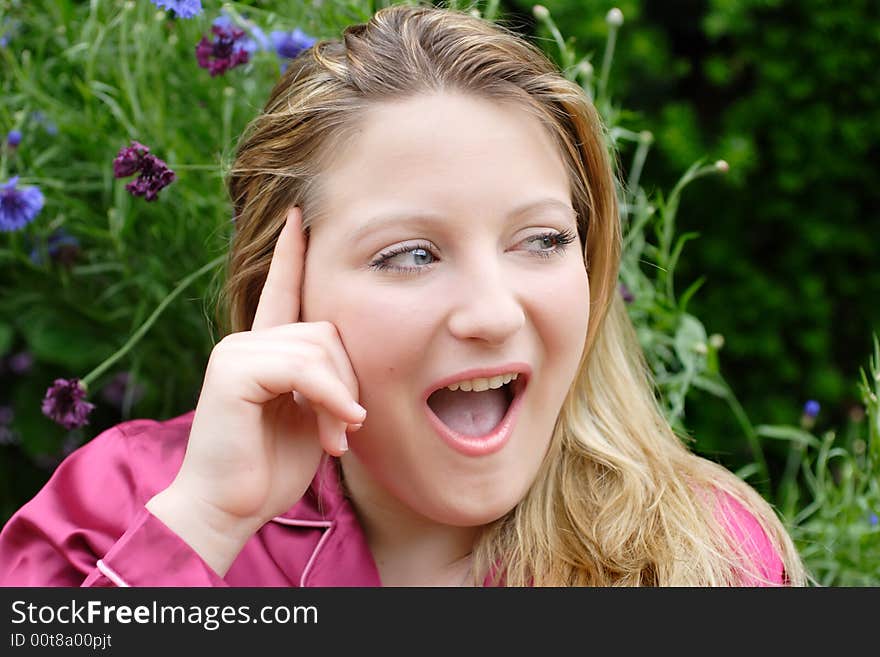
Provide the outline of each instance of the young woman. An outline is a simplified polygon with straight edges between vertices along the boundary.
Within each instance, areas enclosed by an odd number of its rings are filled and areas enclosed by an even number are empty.
[[[662,415],[632,326],[617,292],[620,230],[613,175],[597,113],[580,87],[566,80],[542,53],[514,32],[465,13],[428,7],[392,6],[345,30],[341,41],[322,41],[295,59],[242,139],[228,182],[237,222],[222,310],[227,334],[212,351],[195,411],[167,421],[135,420],[107,430],[66,459],[42,491],[10,520],[0,537],[0,582],[6,585],[265,586],[491,585],[524,586],[615,585],[689,586],[805,584],[805,573],[791,540],[767,502],[729,471],[688,451]]]

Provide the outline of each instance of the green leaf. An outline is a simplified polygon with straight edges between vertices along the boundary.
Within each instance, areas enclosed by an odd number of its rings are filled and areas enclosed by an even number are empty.
[[[709,378],[702,376],[698,376],[693,379],[692,384],[695,387],[710,393],[719,398],[726,398],[729,393],[728,389],[723,385]]]
[[[704,347],[707,343],[707,336],[703,324],[694,316],[687,314],[682,314],[680,318],[674,341],[676,354],[686,369],[697,372],[698,368],[700,355],[696,350],[701,343]]]
[[[821,442],[810,433],[796,427],[777,425],[757,425],[756,430],[757,434],[762,437],[781,440],[786,440],[809,446],[818,448]]]
[[[691,298],[705,282],[707,277],[704,275],[698,278],[695,282],[690,285],[680,297],[678,305],[681,312],[686,312],[688,304]]]
[[[36,360],[60,366],[69,370],[66,375],[83,376],[113,352],[113,346],[96,335],[96,328],[93,323],[73,313],[62,313],[57,310],[43,307],[26,310],[16,322]]]
[[[61,426],[42,414],[41,405],[47,389],[51,385],[51,381],[40,381],[36,378],[29,378],[21,382],[16,386],[12,400],[14,411],[14,418],[12,424],[12,429],[20,434],[22,449],[32,457],[57,453],[67,431]]]
[[[739,469],[735,472],[736,476],[743,480],[747,480],[750,477],[763,471],[759,464],[755,463],[751,463]]]

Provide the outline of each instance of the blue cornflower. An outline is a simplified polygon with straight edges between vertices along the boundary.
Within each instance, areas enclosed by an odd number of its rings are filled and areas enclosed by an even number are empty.
[[[76,237],[67,232],[63,227],[54,230],[47,240],[46,249],[51,260],[68,266],[73,264],[80,252],[80,244]],[[31,261],[35,264],[39,265],[43,264],[43,258],[40,250],[37,246],[33,246],[29,256]]]
[[[815,424],[817,415],[819,414],[820,408],[819,402],[815,400],[808,400],[803,407],[800,423],[802,428],[806,430],[811,430]]]
[[[292,59],[296,57],[303,51],[309,48],[315,44],[317,39],[309,36],[303,32],[298,27],[291,32],[272,31],[270,35],[274,48],[278,57],[282,59],[282,72],[286,70],[287,64],[286,59]]]
[[[246,40],[242,42],[242,46],[252,55],[258,50],[267,51],[273,49],[270,41],[263,30],[253,21],[245,15],[239,17],[234,21],[225,11],[221,11],[220,15],[213,21],[212,25],[220,27],[227,30],[236,27],[244,30],[251,37],[249,44]]]
[[[39,110],[37,110],[31,113],[31,120],[35,123],[42,126],[48,134],[53,136],[58,133],[58,129],[54,122],[47,118],[43,112]]]
[[[44,204],[44,198],[39,188],[34,186],[22,189],[16,189],[19,177],[15,176],[6,183],[0,186],[0,231],[10,232],[19,230],[32,221],[42,209]]]
[[[153,4],[161,8],[174,11],[176,17],[185,19],[192,18],[198,15],[202,12],[201,0],[151,0]]]
[[[263,30],[254,24],[250,24],[248,28],[254,41],[256,41],[259,48],[264,51],[269,50],[272,46],[269,39]]]
[[[19,21],[6,17],[0,24],[0,47],[6,47],[9,43],[12,37],[16,36],[20,25]]]
[[[877,526],[878,524],[878,517],[876,513],[871,513],[869,517],[869,524],[872,526]]]
[[[248,24],[243,25],[236,22],[225,12],[221,12],[218,16],[212,23],[212,27],[220,28],[224,33],[224,35],[231,35],[235,43],[235,47],[239,50],[247,52],[249,57],[253,55],[258,49],[268,49],[269,45],[264,33],[255,25],[249,21],[244,21]],[[242,36],[236,36],[240,32]],[[249,32],[250,36],[246,36]]]
[[[22,137],[22,133],[18,130],[14,129],[9,132],[7,136],[7,145],[11,148],[17,148],[21,141]]]

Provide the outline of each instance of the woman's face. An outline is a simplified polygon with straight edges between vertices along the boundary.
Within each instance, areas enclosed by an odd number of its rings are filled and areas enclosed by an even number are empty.
[[[503,516],[523,498],[545,456],[559,411],[577,371],[588,330],[589,289],[564,162],[539,122],[525,111],[466,96],[444,94],[419,97],[373,108],[364,122],[364,127],[326,173],[326,217],[311,228],[306,258],[302,305],[302,321],[330,320],[337,327],[359,383],[359,402],[369,412],[362,430],[349,434],[350,451],[342,459],[345,479],[357,502],[415,515],[431,522],[462,527],[480,526]],[[517,408],[511,429],[488,438],[466,437],[487,434],[508,411],[504,392],[441,392],[425,401],[431,391],[457,380],[474,378],[473,369],[521,372],[509,388],[527,382],[513,406]],[[437,427],[447,423],[466,436],[458,441],[446,438]],[[559,234],[575,238],[566,245]]]

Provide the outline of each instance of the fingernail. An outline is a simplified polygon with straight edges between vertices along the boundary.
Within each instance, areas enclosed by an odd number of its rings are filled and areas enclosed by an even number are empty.
[[[343,431],[341,435],[340,446],[340,451],[344,452],[348,451],[348,444],[347,437],[345,431]]]
[[[352,401],[351,406],[353,412],[363,420],[366,417],[367,411],[361,406],[356,402]]]
[[[355,432],[359,430],[363,426],[362,422],[357,424],[352,424],[348,425],[348,431],[353,432]]]

